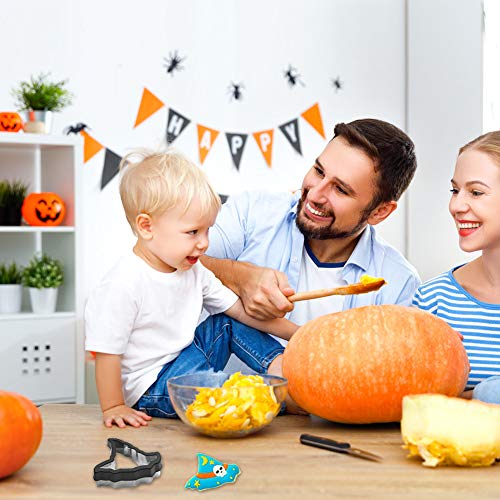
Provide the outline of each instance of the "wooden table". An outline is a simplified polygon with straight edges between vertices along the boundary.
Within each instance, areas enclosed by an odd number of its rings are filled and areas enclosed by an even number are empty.
[[[471,499],[500,498],[500,465],[484,468],[469,469],[454,467],[425,469],[417,459],[408,460],[401,446],[401,437],[398,425],[345,426],[310,417],[294,416],[279,417],[267,428],[254,435],[241,439],[219,440],[199,435],[178,420],[153,419],[147,428],[106,429],[101,423],[99,407],[92,405],[43,405],[41,409],[44,425],[44,436],[40,447],[34,458],[18,473],[0,482],[0,498],[30,498],[40,500],[72,499],[159,498],[208,496],[212,498],[302,499],[324,498],[401,499],[426,498],[433,499]],[[135,488],[116,489],[96,486],[92,476],[94,466],[109,457],[107,437],[117,437],[131,443],[144,451],[160,451],[164,468],[161,475],[150,484],[143,484]],[[242,472],[235,483],[201,493],[183,488],[187,479],[197,472],[197,456],[198,452],[209,454],[220,460],[238,465]],[[302,445],[298,441],[299,435],[305,432],[339,439],[382,456],[384,462],[377,463]],[[130,466],[125,458],[119,467]]]

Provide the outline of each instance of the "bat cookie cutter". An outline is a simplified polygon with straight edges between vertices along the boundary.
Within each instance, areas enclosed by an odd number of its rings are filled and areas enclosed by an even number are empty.
[[[160,476],[162,467],[160,452],[145,452],[129,443],[116,438],[108,438],[107,444],[111,451],[110,458],[96,465],[94,468],[93,478],[96,482],[97,486],[110,486],[114,488],[130,487],[134,487],[144,483],[148,484],[152,482],[155,478]],[[121,454],[132,459],[137,465],[137,467],[116,469],[116,453]]]

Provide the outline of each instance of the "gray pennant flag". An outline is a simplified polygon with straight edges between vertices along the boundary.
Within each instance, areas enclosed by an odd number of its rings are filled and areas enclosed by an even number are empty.
[[[176,138],[180,135],[190,122],[188,118],[170,108],[169,109],[168,118],[167,122],[166,135],[167,143],[169,144],[173,143]]]
[[[103,169],[101,179],[101,190],[117,175],[119,171],[119,167],[122,157],[118,155],[109,149],[107,147],[105,151],[105,156]]]
[[[298,125],[298,119],[294,119],[279,126],[279,128],[285,136],[294,149],[302,156],[301,148],[300,137]]]
[[[229,133],[225,133],[228,142],[229,148],[233,162],[237,170],[239,170],[239,168],[243,152],[248,135],[248,134]]]

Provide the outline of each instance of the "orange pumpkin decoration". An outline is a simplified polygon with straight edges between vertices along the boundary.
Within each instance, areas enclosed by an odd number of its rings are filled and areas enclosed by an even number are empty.
[[[6,477],[20,469],[28,462],[38,449],[42,436],[42,421],[40,413],[37,407],[28,399],[18,394],[4,391],[0,391],[0,478]]]
[[[469,374],[468,358],[459,335],[444,321],[429,313],[413,308],[391,305],[362,307],[316,318],[298,329],[285,349],[283,360],[283,374],[288,380],[288,387],[291,397],[302,407],[311,413],[336,422],[359,424],[399,421],[402,414],[402,400],[405,395],[425,393],[438,393],[450,396],[458,396],[463,390]]]
[[[21,210],[22,216],[27,223],[32,226],[56,226],[61,224],[65,216],[66,210],[64,202],[57,194],[49,192],[32,193],[25,198]]]
[[[14,112],[0,112],[0,131],[11,132],[16,132],[20,131],[23,127],[23,122],[19,114]]]

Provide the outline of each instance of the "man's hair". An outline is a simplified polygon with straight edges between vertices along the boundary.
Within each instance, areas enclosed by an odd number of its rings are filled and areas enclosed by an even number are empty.
[[[406,134],[394,125],[377,119],[360,119],[347,123],[340,123],[335,126],[334,137],[341,137],[353,147],[361,149],[375,162],[375,169],[378,174],[377,179],[376,192],[368,211],[371,211],[382,202],[397,201],[409,185],[414,175],[417,165],[414,144]]]
[[[459,155],[465,151],[470,149],[474,149],[485,153],[498,165],[500,166],[500,131],[493,131],[484,134],[480,136],[461,147],[459,151]]]
[[[194,197],[200,200],[202,212],[213,211],[215,215],[222,205],[219,197],[212,187],[203,171],[180,153],[173,150],[159,151],[140,149],[127,154],[120,163],[122,174],[120,182],[120,195],[127,219],[135,235],[135,221],[138,214],[143,213],[153,216],[160,215],[182,203],[186,212]]]

